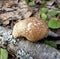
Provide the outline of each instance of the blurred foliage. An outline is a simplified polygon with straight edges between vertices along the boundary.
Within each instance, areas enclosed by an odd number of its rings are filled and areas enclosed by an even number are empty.
[[[48,16],[44,13],[42,13],[41,16],[42,20],[46,21],[47,17]]]
[[[30,1],[32,2],[29,2],[29,6],[32,6],[30,7],[35,6],[35,2],[34,1]]]
[[[52,47],[57,48],[57,46],[54,41],[44,41],[44,44],[48,45]]]
[[[40,11],[40,13],[47,13],[48,9],[46,8],[42,8],[38,11]]]
[[[46,8],[41,8],[39,11],[41,15],[40,15],[43,21],[44,19],[45,22],[49,22],[47,23],[49,28],[53,29],[57,29],[60,28],[60,20],[57,20],[55,19],[56,15],[60,14],[58,12],[54,10],[48,11],[48,9]],[[50,15],[51,17],[48,19],[48,18]]]
[[[52,10],[48,12],[48,15],[53,17],[54,16],[55,16],[59,13],[57,11],[53,10]]]
[[[57,4],[57,6],[60,10],[60,4]]]
[[[45,2],[41,5],[46,6],[48,5],[47,2]]]
[[[4,49],[0,48],[0,58],[3,59],[8,59],[8,52]]]
[[[25,0],[26,3],[29,3],[29,0]]]
[[[48,24],[49,28],[55,29],[60,28],[60,20],[57,20],[53,18],[49,20]]]

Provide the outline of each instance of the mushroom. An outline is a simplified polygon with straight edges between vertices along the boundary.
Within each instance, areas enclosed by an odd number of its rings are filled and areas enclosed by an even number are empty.
[[[20,37],[24,37],[28,39],[30,41],[35,42],[42,39],[47,36],[48,32],[48,27],[44,21],[39,19],[40,18],[35,17],[32,17],[22,20],[15,24],[15,26],[14,26],[12,34],[14,38]]]

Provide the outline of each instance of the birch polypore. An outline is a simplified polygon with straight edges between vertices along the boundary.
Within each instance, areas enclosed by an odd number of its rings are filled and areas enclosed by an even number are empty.
[[[13,29],[13,30],[12,34],[14,38],[21,37],[22,36],[26,38],[31,41],[35,42],[42,39],[47,36],[48,32],[48,27],[44,21],[39,19],[36,17],[31,17],[26,19],[19,21],[21,22],[16,23]]]

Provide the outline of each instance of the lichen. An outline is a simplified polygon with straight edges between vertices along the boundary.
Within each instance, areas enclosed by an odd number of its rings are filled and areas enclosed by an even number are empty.
[[[17,51],[17,57],[21,59],[33,59],[33,57],[28,53],[22,49],[21,49]]]

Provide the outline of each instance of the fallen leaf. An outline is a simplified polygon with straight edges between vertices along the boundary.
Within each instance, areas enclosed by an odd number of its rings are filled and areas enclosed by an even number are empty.
[[[10,21],[8,20],[7,20],[3,22],[4,25],[8,25]]]

